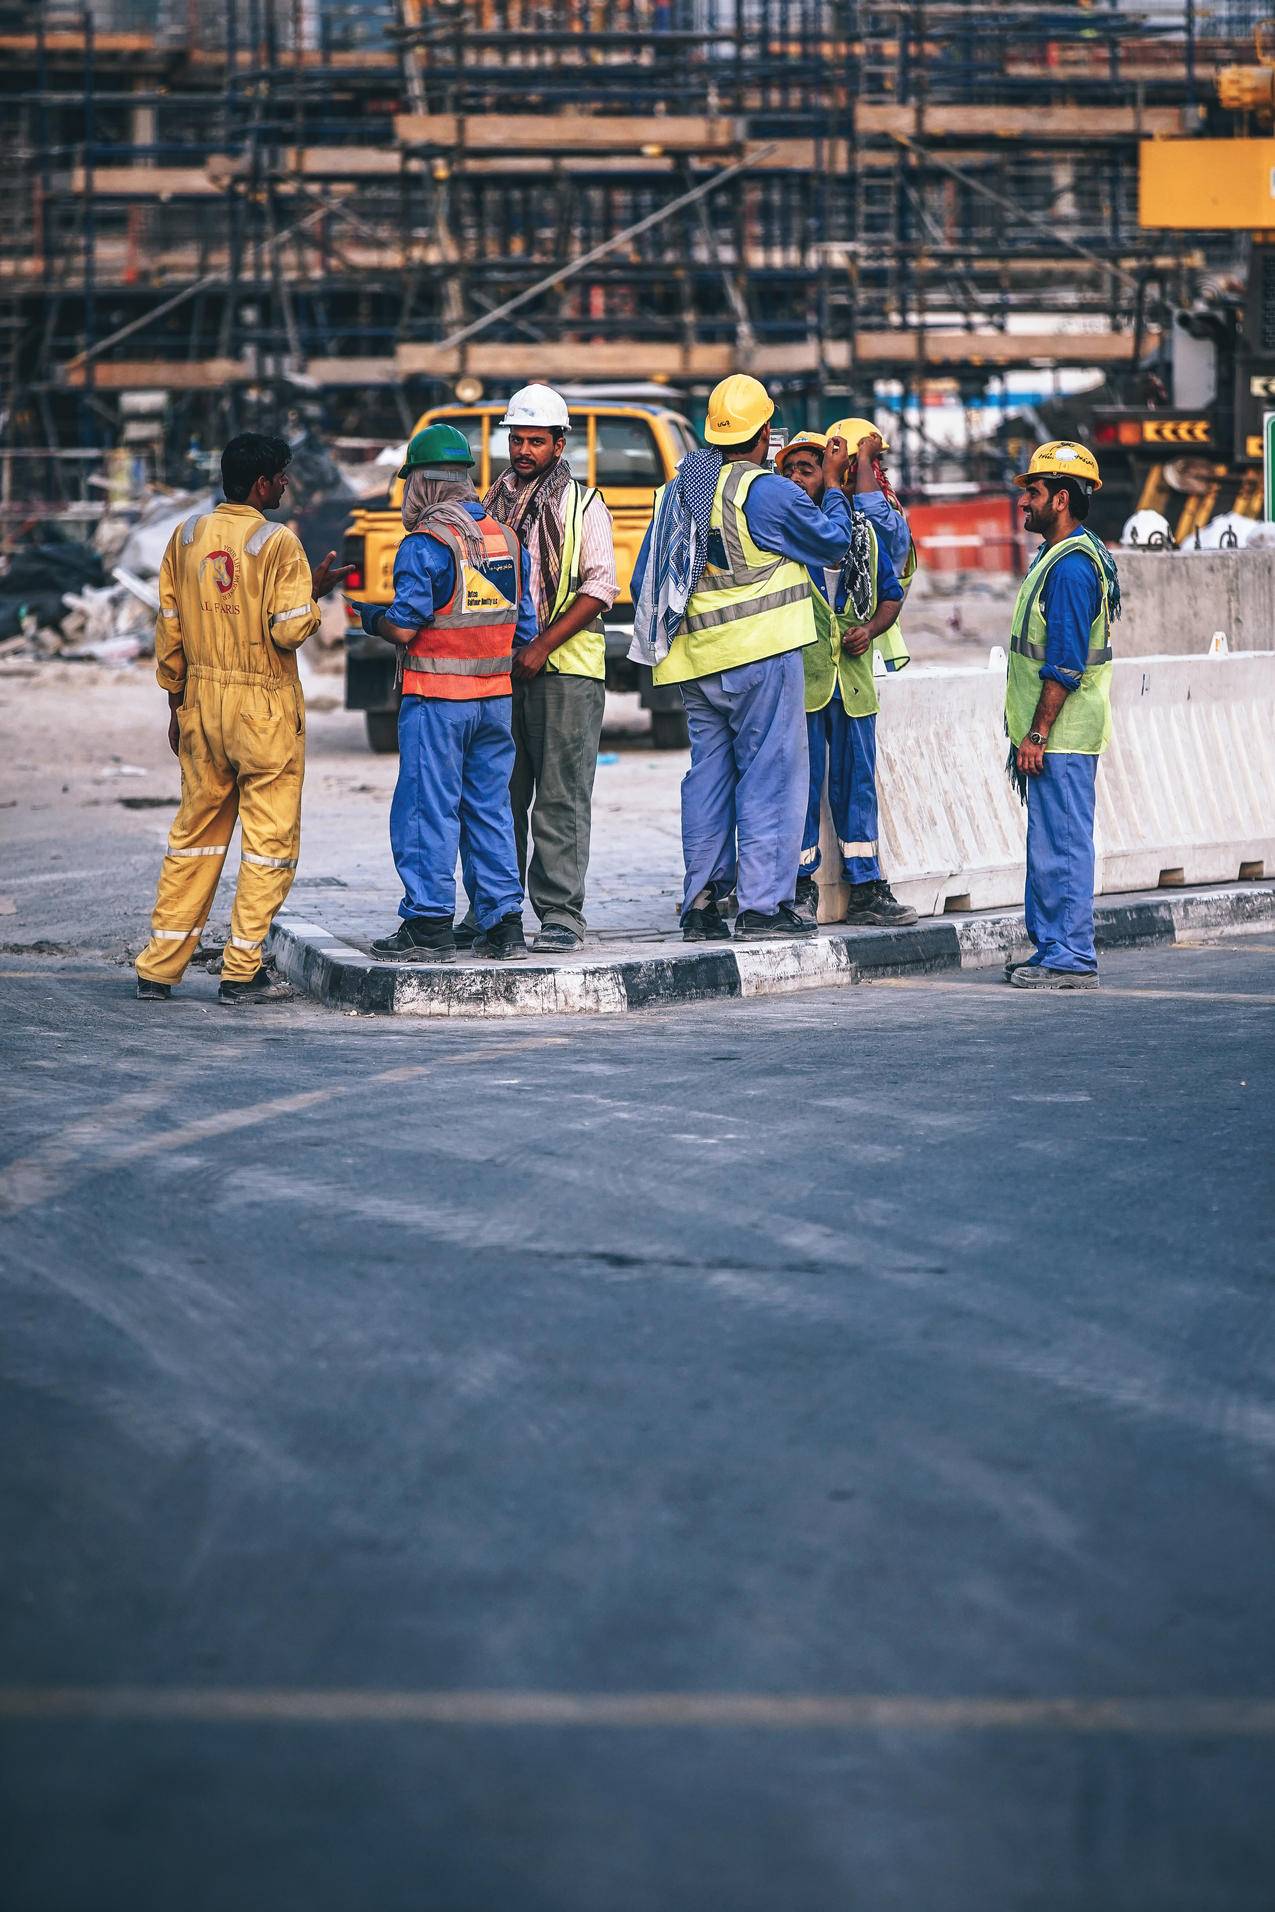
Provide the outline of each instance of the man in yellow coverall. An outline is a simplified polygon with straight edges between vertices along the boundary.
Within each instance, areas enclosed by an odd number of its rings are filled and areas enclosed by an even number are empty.
[[[241,861],[217,1000],[226,1005],[284,999],[292,993],[262,965],[262,945],[292,883],[298,857],[304,752],[304,708],[294,652],[321,622],[317,601],[350,574],[329,552],[313,575],[294,531],[262,515],[278,506],[286,488],[290,448],[283,439],[247,432],[229,441],[220,461],[225,502],[187,519],[171,537],[161,567],[156,635],[157,681],[169,695],[169,742],[181,765],[182,797],[170,834],[153,913],[150,940],[136,961],[138,998],[165,999],[185,972],[210,911],[237,815],[241,823]]]

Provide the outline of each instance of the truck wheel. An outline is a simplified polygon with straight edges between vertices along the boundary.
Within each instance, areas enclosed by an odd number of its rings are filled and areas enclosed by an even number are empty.
[[[651,714],[651,725],[652,747],[657,750],[683,749],[689,746],[689,738],[685,713],[681,710],[654,710]]]
[[[365,721],[368,744],[373,752],[379,754],[396,754],[398,749],[398,711],[378,711],[370,710],[365,713]]]

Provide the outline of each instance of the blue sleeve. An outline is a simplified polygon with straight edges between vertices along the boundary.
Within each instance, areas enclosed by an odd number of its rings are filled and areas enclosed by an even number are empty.
[[[394,561],[394,599],[387,612],[390,622],[409,629],[417,629],[431,619],[437,606],[448,602],[454,587],[455,562],[451,554],[436,538],[421,534],[406,536],[399,545]]]
[[[864,512],[876,531],[880,542],[889,555],[893,565],[901,569],[906,563],[911,543],[911,536],[905,516],[889,504],[884,495],[880,491],[856,494],[855,502]]]
[[[1095,564],[1079,551],[1056,560],[1047,574],[1042,591],[1042,607],[1046,624],[1046,660],[1039,673],[1042,680],[1053,679],[1069,691],[1075,690],[1087,665],[1090,629],[1101,605],[1101,591]]]
[[[901,601],[904,596],[904,590],[886,547],[884,540],[878,538],[877,575],[876,581],[878,602]]]
[[[760,549],[787,557],[806,567],[824,567],[840,563],[849,542],[848,524],[842,527],[812,503],[807,494],[790,481],[767,472],[752,483],[745,500],[744,515],[751,536]]]
[[[519,545],[521,556],[521,593],[514,639],[516,646],[531,642],[539,633],[538,615],[531,584],[530,560],[525,546],[520,540]]]
[[[639,599],[649,557],[649,550],[654,521],[652,520],[645,531],[633,570],[629,593],[631,602],[636,605]]]

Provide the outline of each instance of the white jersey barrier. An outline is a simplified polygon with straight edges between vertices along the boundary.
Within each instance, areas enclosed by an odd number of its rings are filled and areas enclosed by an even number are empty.
[[[1275,875],[1275,652],[1117,660],[1113,671],[1113,735],[1098,772],[1096,891],[1110,893],[1180,885],[1211,884]],[[995,650],[986,670],[915,666],[879,682],[878,777],[881,864],[897,896],[924,915],[1022,904],[1026,815],[1005,771],[1008,747],[1003,720],[1005,661]],[[825,801],[820,878],[820,918],[834,921],[845,908],[839,850]]]

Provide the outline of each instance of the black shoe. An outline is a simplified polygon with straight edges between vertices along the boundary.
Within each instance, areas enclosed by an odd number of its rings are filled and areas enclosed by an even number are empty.
[[[681,926],[684,940],[688,942],[719,940],[729,940],[730,929],[719,913],[716,902],[711,902],[705,906],[689,908],[681,918]]]
[[[217,1001],[226,1007],[251,1003],[292,1001],[296,993],[288,983],[263,964],[252,978],[246,982],[221,980]]]
[[[524,959],[528,953],[520,914],[511,913],[501,919],[489,929],[478,934],[472,946],[474,955],[499,961]]]
[[[136,997],[141,1000],[167,1000],[171,998],[172,989],[171,985],[146,979],[138,976],[136,980]]]
[[[818,888],[816,880],[813,876],[803,876],[797,880],[794,905],[797,914],[812,924],[817,924],[818,902]]]
[[[850,885],[849,902],[842,922],[852,926],[905,927],[917,923],[917,912],[894,898],[889,886],[884,880],[878,879],[869,882]]]
[[[453,926],[454,943],[457,949],[471,948],[479,933],[477,926],[471,915],[467,914],[464,918],[455,922]]]
[[[737,940],[789,939],[815,933],[817,925],[800,915],[792,904],[782,904],[773,915],[750,909],[740,911],[736,921],[734,935]]]
[[[533,940],[531,947],[534,953],[569,953],[583,948],[583,937],[567,925],[554,923],[543,926]]]
[[[1100,987],[1098,972],[1063,971],[1031,963],[1025,963],[1015,967],[1007,978],[1010,986],[1022,989],[1065,990],[1096,990]]]
[[[451,918],[406,918],[392,936],[373,941],[370,952],[379,960],[440,962],[450,960],[455,956],[456,944]]]

